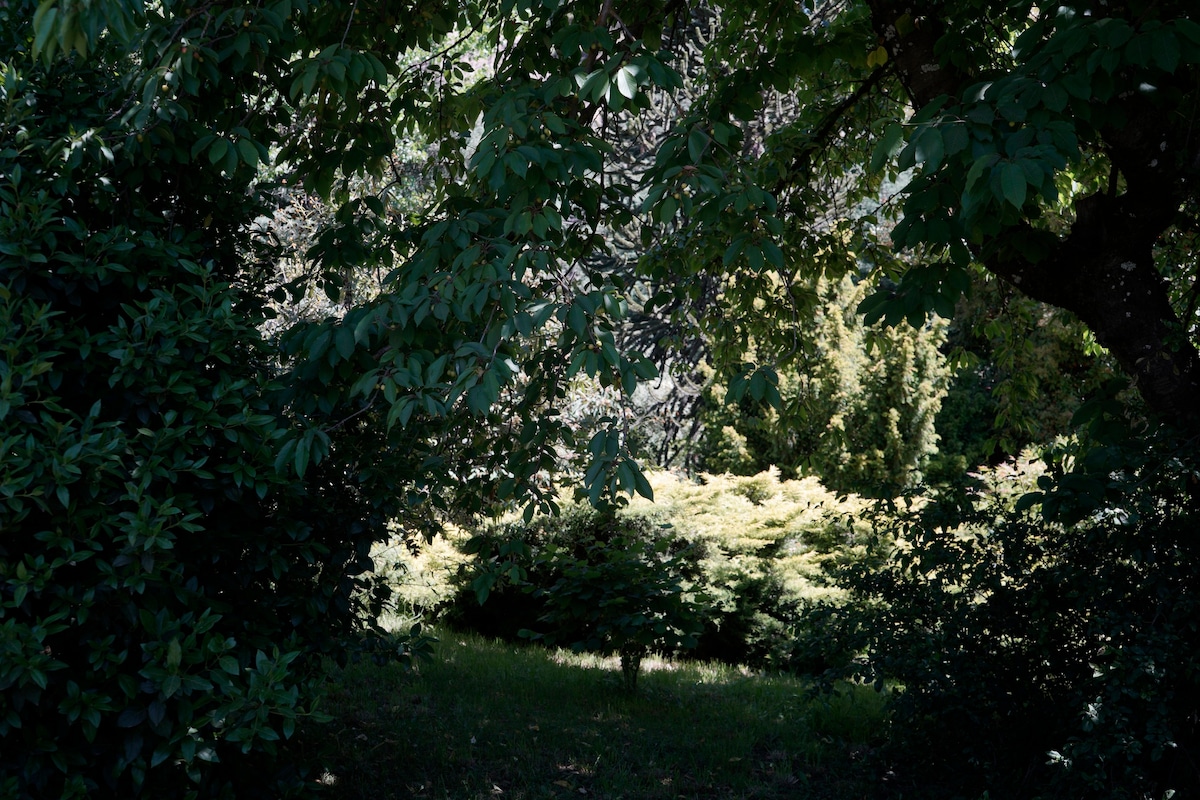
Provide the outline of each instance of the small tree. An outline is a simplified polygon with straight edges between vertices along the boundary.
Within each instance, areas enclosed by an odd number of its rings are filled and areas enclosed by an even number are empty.
[[[818,281],[815,292],[824,300],[824,310],[815,313],[809,355],[797,367],[778,373],[779,409],[773,408],[767,400],[743,396],[737,404],[710,402],[706,414],[702,454],[705,470],[754,475],[776,465],[787,478],[802,473],[816,474],[830,488],[875,496],[892,496],[918,481],[923,466],[938,449],[934,421],[947,385],[948,369],[938,349],[944,338],[943,326],[936,322],[925,327],[865,328],[857,309],[868,287],[847,277],[838,282]],[[714,391],[724,394],[724,386],[713,386]]]
[[[666,536],[644,539],[620,530],[608,541],[595,538],[569,551],[551,544],[539,559],[561,577],[549,587],[530,588],[534,595],[544,599],[547,609],[541,618],[552,630],[544,634],[524,630],[522,635],[551,644],[569,638],[572,650],[620,654],[624,689],[634,693],[642,660],[647,652],[695,648],[702,629],[701,597],[693,592],[685,552],[676,548],[677,539]]]

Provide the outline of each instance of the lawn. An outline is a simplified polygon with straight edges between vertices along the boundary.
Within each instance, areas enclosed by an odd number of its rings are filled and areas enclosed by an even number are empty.
[[[835,696],[815,696],[804,682],[790,677],[754,675],[728,666],[647,659],[636,697],[622,693],[616,660],[485,640],[474,635],[440,631],[434,658],[413,673],[364,661],[337,672],[326,709],[335,719],[325,728],[323,762],[329,765],[330,796],[339,800],[531,798],[826,798],[831,800],[874,797],[880,784],[869,765],[871,749],[880,741],[884,723],[882,698],[869,688],[846,686]]]

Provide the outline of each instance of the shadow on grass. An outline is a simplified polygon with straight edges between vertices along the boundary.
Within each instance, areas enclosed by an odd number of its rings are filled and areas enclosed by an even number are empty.
[[[616,661],[482,640],[470,635],[443,633],[434,659],[413,676],[394,668],[362,663],[336,674],[327,710],[335,721],[312,734],[322,736],[322,759],[329,767],[330,797],[378,800],[397,798],[667,798],[865,798],[876,783],[864,760],[883,728],[882,699],[869,689],[849,686],[839,698],[811,699],[804,683],[792,678],[751,676],[723,666],[655,661],[648,665],[637,696],[623,694]]]

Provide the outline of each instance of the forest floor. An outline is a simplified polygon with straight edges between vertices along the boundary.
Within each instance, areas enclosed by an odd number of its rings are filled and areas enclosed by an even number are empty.
[[[887,781],[876,774],[871,756],[885,729],[883,698],[869,687],[846,686],[833,695],[815,694],[807,683],[793,677],[757,675],[723,665],[646,659],[636,695],[623,692],[617,660],[486,640],[474,635],[439,630],[434,657],[414,671],[362,661],[336,673],[325,711],[332,715],[320,758],[331,770],[321,778],[335,800],[392,800],[396,798],[435,798],[439,800],[578,798],[653,800],[671,798],[833,800],[881,797]]]

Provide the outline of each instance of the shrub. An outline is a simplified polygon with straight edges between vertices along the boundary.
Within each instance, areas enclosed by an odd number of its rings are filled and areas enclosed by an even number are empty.
[[[707,568],[704,574],[704,591],[710,602],[703,617],[703,625],[695,649],[688,654],[692,657],[761,669],[788,670],[787,658],[796,629],[804,615],[805,603],[787,591],[778,567],[770,566],[756,570],[750,565],[733,562],[721,569]]]
[[[0,11],[0,197],[0,651],[0,793],[4,798],[278,796],[303,788],[303,766],[285,759],[298,720],[314,716],[324,656],[341,653],[361,614],[382,599],[366,579],[370,546],[394,508],[364,500],[367,470],[358,462],[363,431],[348,424],[334,441],[318,430],[329,416],[297,420],[295,400],[308,386],[283,387],[279,353],[258,332],[266,314],[263,266],[273,254],[247,227],[264,207],[251,167],[227,170],[191,155],[194,142],[208,131],[195,112],[248,117],[233,77],[203,98],[181,96],[143,125],[124,116],[130,55],[105,36],[87,63],[74,56],[42,64],[29,57],[31,3]]]
[[[472,560],[459,565],[454,581],[454,592],[450,601],[438,610],[439,616],[451,624],[471,629],[485,635],[515,640],[522,629],[534,627],[546,610],[544,600],[533,595],[526,587],[548,587],[561,577],[543,555],[551,546],[576,551],[595,541],[607,541],[621,534],[621,530],[606,530],[605,526],[624,528],[624,535],[649,534],[652,526],[643,518],[605,518],[588,505],[571,504],[565,506],[559,515],[538,515],[527,523],[522,521],[505,522],[483,527],[458,545]]]
[[[1195,445],[1162,436],[1100,445],[1052,462],[1053,472],[1038,479],[1042,490],[1011,507],[968,494],[947,494],[897,522],[900,546],[882,569],[856,571],[849,580],[858,604],[825,614],[831,628],[842,635],[826,641],[829,651],[865,652],[867,659],[853,665],[860,676],[902,684],[893,706],[895,762],[930,796],[939,781],[946,795],[987,790],[992,797],[1161,797],[1200,789],[1197,761],[1200,678],[1193,655],[1200,651],[1196,622],[1200,601],[1193,578],[1199,567]]]
[[[858,498],[838,498],[813,479],[782,482],[774,470],[754,476],[705,476],[705,483],[683,480],[664,472],[649,474],[657,501],[635,500],[612,516],[601,515],[587,506],[565,505],[561,516],[536,517],[529,522],[507,522],[484,527],[462,545],[474,558],[460,567],[452,600],[439,613],[452,624],[513,640],[522,628],[535,629],[548,610],[546,596],[528,592],[522,587],[548,588],[563,578],[562,560],[549,558],[548,551],[567,552],[575,559],[585,559],[592,542],[670,540],[670,551],[687,559],[680,567],[704,598],[696,646],[683,655],[760,668],[794,670],[809,663],[796,657],[795,637],[806,627],[807,607],[816,600],[840,597],[844,592],[832,585],[826,570],[835,563],[860,557],[865,525],[856,518],[868,506]],[[559,630],[558,641],[571,642],[585,638],[582,625],[573,631]]]
[[[580,542],[573,547],[547,546],[536,560],[558,579],[548,586],[529,587],[535,597],[544,600],[545,610],[538,620],[543,633],[525,630],[522,635],[551,644],[568,644],[573,650],[619,654],[626,691],[635,691],[642,656],[651,651],[671,653],[696,647],[705,598],[694,591],[694,559],[676,548],[671,536],[642,537],[621,530],[613,537]]]

